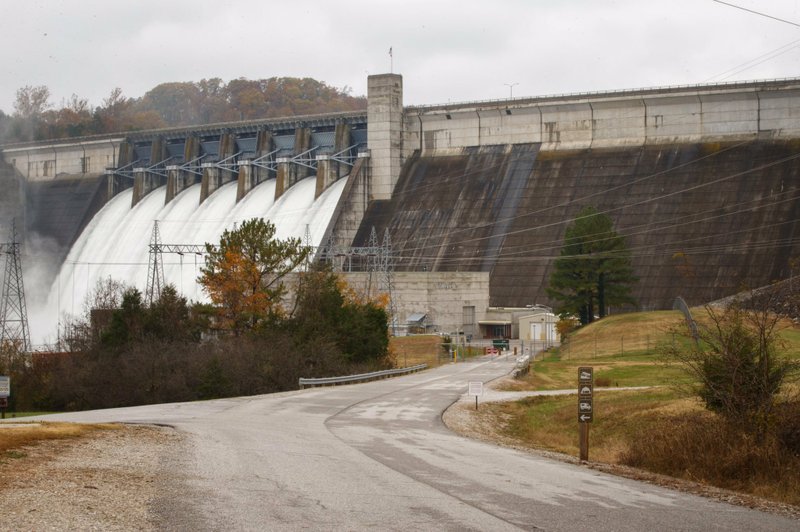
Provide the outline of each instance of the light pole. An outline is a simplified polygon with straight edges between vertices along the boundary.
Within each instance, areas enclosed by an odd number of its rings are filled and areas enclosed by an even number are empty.
[[[509,87],[509,99],[513,99],[513,87],[519,84],[518,82],[513,82],[515,83],[505,83],[503,84]]]

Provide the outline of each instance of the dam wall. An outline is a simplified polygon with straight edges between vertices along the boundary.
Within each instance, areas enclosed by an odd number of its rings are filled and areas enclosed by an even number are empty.
[[[15,168],[28,182],[47,181],[62,175],[83,176],[90,176],[104,173],[107,168],[112,168],[117,165],[120,146],[125,138],[121,136],[102,138],[87,138],[83,140],[69,140],[31,143],[3,146],[2,151],[3,160]]]
[[[670,309],[675,296],[682,296],[691,304],[700,304],[790,276],[791,259],[800,255],[800,140],[752,140],[738,142],[663,144],[595,149],[545,151],[538,144],[476,147],[413,155],[407,162],[392,200],[371,203],[356,239],[356,245],[366,245],[370,229],[390,232],[397,271],[486,272],[490,277],[490,305],[518,308],[536,304],[554,305],[545,292],[553,266],[563,244],[566,228],[585,205],[609,215],[631,251],[633,269],[639,280],[632,291],[639,309]]]
[[[800,137],[800,80],[785,80],[582,94],[422,107],[405,108],[403,126],[403,154],[406,158],[417,149],[421,152],[498,144],[540,143],[543,151],[704,142],[727,141],[760,138],[788,139]]]

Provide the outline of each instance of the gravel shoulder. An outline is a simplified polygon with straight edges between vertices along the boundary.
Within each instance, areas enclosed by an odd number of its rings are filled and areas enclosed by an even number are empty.
[[[122,425],[115,429],[96,431],[87,436],[68,440],[48,441],[22,448],[0,460],[0,475],[3,481],[0,485],[0,529],[7,530],[162,530],[161,514],[154,506],[172,481],[161,472],[164,460],[180,447],[184,437],[172,429],[164,427]]]

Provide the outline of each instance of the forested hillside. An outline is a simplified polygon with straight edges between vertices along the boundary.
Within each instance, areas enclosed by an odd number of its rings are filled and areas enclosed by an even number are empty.
[[[366,109],[366,98],[351,96],[349,87],[339,89],[310,78],[273,78],[256,80],[237,79],[226,82],[219,78],[205,79],[198,82],[173,82],[160,84],[138,98],[127,98],[120,88],[115,88],[100,105],[93,107],[88,100],[75,95],[55,106],[50,101],[50,90],[45,86],[24,86],[17,91],[13,110],[10,115],[0,109],[0,143],[8,143],[72,137],[115,132],[212,123]]]

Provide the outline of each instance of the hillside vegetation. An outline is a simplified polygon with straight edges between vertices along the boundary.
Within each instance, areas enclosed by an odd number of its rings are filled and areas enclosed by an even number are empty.
[[[549,351],[536,361],[529,375],[505,385],[506,389],[531,390],[576,389],[578,366],[593,366],[595,379],[594,402],[594,420],[590,428],[590,460],[632,466],[657,473],[709,484],[800,506],[800,386],[791,378],[782,388],[768,434],[760,437],[743,432],[708,410],[694,392],[696,383],[680,364],[663,356],[667,346],[687,349],[692,341],[681,334],[685,329],[682,315],[677,312],[652,312],[610,316],[574,332],[560,348]],[[576,394],[551,397],[531,397],[519,402],[489,404],[481,415],[501,420],[496,429],[503,437],[524,446],[555,451],[575,456],[579,454]],[[796,361],[800,360],[800,329],[787,320],[781,323],[779,344],[782,355]],[[699,323],[708,323],[709,317],[702,308],[692,311]],[[621,391],[613,388],[640,386],[647,389]]]
[[[36,140],[41,140],[147,129],[336,112],[366,109],[366,98],[353,96],[349,87],[337,88],[311,78],[272,77],[265,79],[251,80],[240,78],[226,82],[219,78],[204,79],[198,82],[172,82],[159,84],[140,97],[125,97],[121,88],[115,88],[100,105],[94,106],[87,99],[74,95],[55,107],[50,101],[50,90],[45,86],[25,86],[17,91],[13,112],[9,115],[0,110],[0,144]]]

